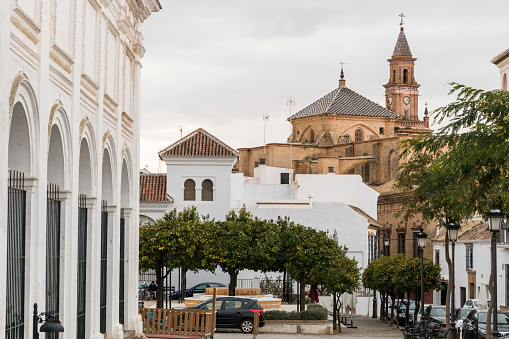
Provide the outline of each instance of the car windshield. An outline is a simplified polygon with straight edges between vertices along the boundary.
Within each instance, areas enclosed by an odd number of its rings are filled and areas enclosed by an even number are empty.
[[[497,313],[497,323],[500,324],[505,325],[509,325],[509,313],[504,313]],[[478,316],[478,322],[481,323],[486,323],[487,317],[487,312],[480,312]],[[492,321],[493,319],[493,314],[492,316]]]
[[[472,310],[473,309],[462,309],[459,311],[458,318],[459,319],[466,319],[466,318],[468,315]]]
[[[431,316],[435,316],[444,317],[446,316],[446,310],[447,309],[443,308],[432,307],[430,313]]]
[[[409,310],[414,310],[415,308],[415,304],[413,303],[412,302],[409,306]],[[404,311],[406,310],[406,305],[404,304],[403,303],[400,307],[401,310]]]

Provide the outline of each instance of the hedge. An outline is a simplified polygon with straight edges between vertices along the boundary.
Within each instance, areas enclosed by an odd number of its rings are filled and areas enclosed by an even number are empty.
[[[311,304],[313,305],[308,305],[308,309],[300,312],[292,311],[291,312],[275,310],[264,311],[263,315],[265,320],[328,320],[328,312],[325,308],[320,305],[316,304]]]

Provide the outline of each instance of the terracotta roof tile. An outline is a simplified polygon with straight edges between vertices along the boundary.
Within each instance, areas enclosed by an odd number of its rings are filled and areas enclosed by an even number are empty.
[[[159,152],[160,158],[167,157],[231,157],[233,158],[239,155],[237,151],[201,128],[189,134],[178,141]]]
[[[469,220],[460,222],[460,227],[458,235],[458,240],[463,241],[483,240],[487,240],[491,239],[491,234],[488,228],[488,223],[478,220]],[[441,228],[438,234],[433,240],[438,241],[445,241],[445,235],[447,231],[446,227],[441,227]]]
[[[169,202],[173,200],[166,192],[166,173],[140,173],[140,201],[145,202]]]
[[[293,115],[290,119],[295,119],[323,114],[340,115],[366,116],[387,117],[395,118],[399,116],[379,104],[373,102],[352,90],[346,87],[341,87],[334,90],[310,105]]]

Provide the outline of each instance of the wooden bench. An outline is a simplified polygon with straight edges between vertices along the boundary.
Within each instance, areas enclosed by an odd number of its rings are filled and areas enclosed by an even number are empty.
[[[428,322],[425,329],[425,337],[428,338],[434,338],[437,336],[439,329],[439,324],[432,322]]]
[[[445,327],[440,327],[440,328],[436,337],[439,338],[448,338],[450,330],[444,326]]]

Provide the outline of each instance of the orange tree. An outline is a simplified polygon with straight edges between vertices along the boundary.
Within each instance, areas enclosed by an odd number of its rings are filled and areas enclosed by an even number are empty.
[[[278,225],[271,220],[270,221],[254,218],[244,207],[237,213],[232,211],[226,216],[225,221],[219,221],[214,223],[209,242],[206,255],[213,264],[221,267],[224,272],[228,273],[230,278],[229,289],[229,295],[235,295],[235,291],[237,276],[240,270],[246,269],[250,269],[258,271],[266,271],[275,265],[277,255],[280,243],[279,230]]]

